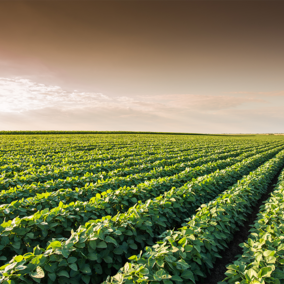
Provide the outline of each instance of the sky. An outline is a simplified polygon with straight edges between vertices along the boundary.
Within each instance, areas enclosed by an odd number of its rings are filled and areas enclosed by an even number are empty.
[[[212,133],[284,133],[284,19],[283,15],[284,1],[231,0],[221,1],[208,0],[184,1],[175,0],[133,1],[107,0],[102,1],[72,0],[1,0],[0,5],[0,130],[113,130]]]

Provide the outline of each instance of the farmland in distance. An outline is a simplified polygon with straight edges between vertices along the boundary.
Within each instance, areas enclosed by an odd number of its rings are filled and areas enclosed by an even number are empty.
[[[182,283],[255,283],[284,283],[284,218],[284,135],[200,135],[160,133],[56,133],[41,133],[5,133],[0,135],[0,283],[143,283],[177,284]]]

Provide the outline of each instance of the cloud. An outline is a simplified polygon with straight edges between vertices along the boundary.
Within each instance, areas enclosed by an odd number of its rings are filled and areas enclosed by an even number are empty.
[[[276,96],[266,97],[251,96],[246,93],[239,95],[240,92],[232,92],[228,95],[207,95],[189,94],[138,96],[119,96],[115,97],[107,96],[101,93],[87,92],[81,92],[77,90],[67,90],[55,85],[40,84],[26,78],[16,77],[12,78],[0,77],[0,130],[122,130],[155,131],[189,132],[204,133],[229,133],[282,132],[283,110],[283,103],[275,106],[271,103]]]
[[[75,90],[71,92],[62,89],[61,87],[36,83],[28,79],[18,78],[2,78],[0,80],[0,111],[5,112],[19,112],[50,107],[56,107],[64,109],[80,108],[92,105],[100,106],[101,105],[108,104],[109,98],[100,93],[91,93],[79,92]]]
[[[42,84],[31,81],[31,80],[18,77],[14,78],[8,78],[0,77],[0,111],[5,112],[18,112],[48,108],[59,108],[64,110],[68,110],[91,107],[103,109],[111,109],[115,108],[122,109],[131,109],[148,112],[158,112],[167,111],[170,109],[177,109],[181,111],[192,110],[208,111],[235,108],[246,104],[265,101],[257,98],[219,95],[206,95],[186,94],[147,96],[143,96],[129,97],[125,96],[115,97],[110,97],[101,93],[81,92],[77,90],[69,91],[63,89],[59,86]]]

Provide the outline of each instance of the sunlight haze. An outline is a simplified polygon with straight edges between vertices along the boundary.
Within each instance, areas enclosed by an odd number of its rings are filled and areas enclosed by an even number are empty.
[[[284,117],[284,88],[283,79],[284,71],[283,2],[278,1],[47,1],[0,1],[0,130],[109,130],[217,133],[282,133]]]

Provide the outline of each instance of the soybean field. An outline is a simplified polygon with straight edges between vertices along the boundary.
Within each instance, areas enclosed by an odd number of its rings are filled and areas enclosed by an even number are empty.
[[[8,133],[0,135],[0,283],[6,284],[31,283],[60,283],[64,284],[115,283],[170,284],[191,283],[202,284],[219,283],[284,284],[284,136],[266,135],[193,135],[118,133],[58,134],[50,132],[43,134]]]

